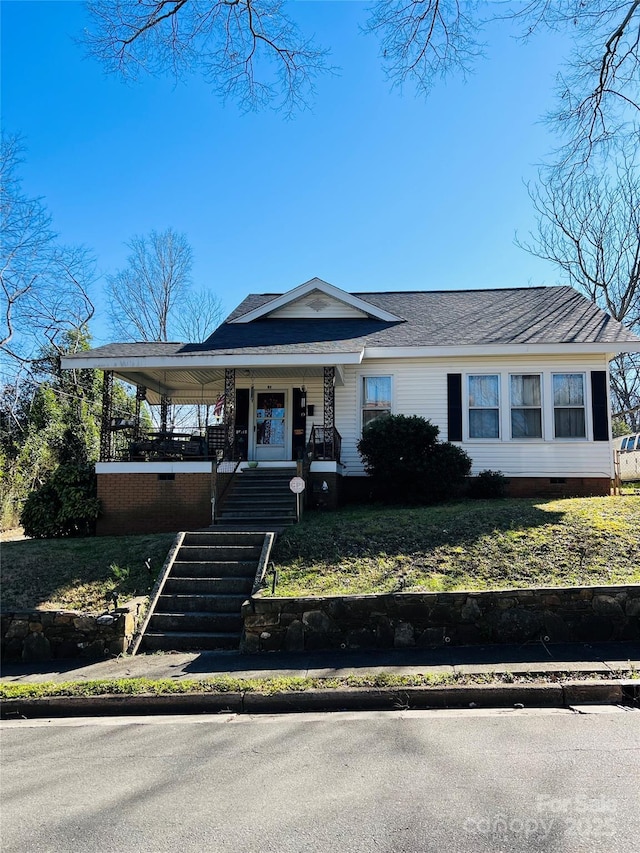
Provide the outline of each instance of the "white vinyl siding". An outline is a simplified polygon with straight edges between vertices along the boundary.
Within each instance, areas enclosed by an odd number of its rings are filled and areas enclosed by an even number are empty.
[[[612,450],[610,442],[591,442],[590,383],[585,381],[585,408],[587,427],[587,440],[555,440],[551,376],[555,373],[582,373],[586,376],[590,370],[609,370],[605,355],[521,356],[458,358],[375,359],[367,360],[359,367],[349,365],[344,368],[344,385],[336,385],[336,426],[342,437],[342,459],[347,475],[363,474],[364,470],[355,446],[361,434],[360,407],[360,384],[363,373],[371,375],[393,375],[393,414],[418,415],[429,419],[440,428],[440,439],[447,440],[447,373],[463,374],[463,390],[468,375],[499,373],[501,377],[500,440],[469,440],[467,426],[461,445],[473,459],[473,474],[485,469],[501,470],[505,476],[552,477],[610,477],[612,472]],[[510,375],[540,374],[542,394],[542,438],[511,439]]]

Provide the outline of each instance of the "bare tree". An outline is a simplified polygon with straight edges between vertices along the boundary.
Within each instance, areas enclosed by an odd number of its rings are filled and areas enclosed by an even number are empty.
[[[224,318],[223,306],[219,298],[209,290],[201,289],[200,290],[187,292],[182,301],[179,310],[176,314],[175,327],[181,339],[185,341],[197,343],[202,342],[211,335]]]
[[[574,173],[567,176],[554,170],[542,172],[538,184],[528,190],[538,216],[537,230],[528,241],[517,243],[525,250],[554,264],[562,273],[567,282],[582,292],[616,319],[640,333],[640,173],[631,161],[622,158],[610,171],[600,175]],[[640,359],[633,354],[615,358],[611,367],[612,387],[615,411],[626,411],[625,419],[631,428],[640,428],[638,414],[629,411],[640,404]]]
[[[95,279],[95,261],[86,248],[61,246],[53,229],[50,215],[41,199],[27,196],[23,191],[19,169],[23,159],[24,145],[17,135],[2,136],[0,155],[0,286],[2,294],[2,318],[0,328],[0,351],[4,361],[14,365],[12,369],[28,369],[47,344],[60,352],[62,339],[68,334],[85,326],[95,311],[88,292]]]
[[[110,306],[110,317],[115,333],[125,340],[167,341],[174,330],[173,323],[175,312],[186,297],[191,283],[192,251],[185,235],[168,228],[162,232],[153,231],[147,236],[134,236],[127,245],[131,251],[127,261],[127,266],[107,278],[107,289]]]
[[[283,0],[97,0],[87,3],[95,28],[84,37],[90,52],[110,70],[135,79],[141,71],[156,74],[171,73],[177,78],[196,69],[205,79],[223,98],[236,100],[244,110],[249,110],[268,105],[289,113],[308,104],[313,94],[315,79],[319,73],[329,70],[326,64],[327,51],[302,36],[298,28],[285,12]]]

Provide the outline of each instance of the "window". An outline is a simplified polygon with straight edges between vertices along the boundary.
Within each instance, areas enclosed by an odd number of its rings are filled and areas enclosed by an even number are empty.
[[[392,380],[392,376],[364,376],[363,381],[362,412],[362,428],[380,416],[391,414]]]
[[[499,438],[499,375],[470,375],[468,379],[469,431],[469,438]]]
[[[511,375],[510,380],[511,412],[511,434],[513,439],[532,438],[542,438],[541,378],[539,374],[524,374],[522,375]]]
[[[553,374],[554,432],[556,438],[586,438],[585,404],[584,375],[575,373]]]

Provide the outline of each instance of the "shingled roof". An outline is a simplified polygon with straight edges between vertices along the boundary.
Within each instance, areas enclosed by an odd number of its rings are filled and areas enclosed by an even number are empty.
[[[571,287],[538,287],[513,289],[363,293],[354,294],[363,300],[403,318],[401,322],[386,322],[370,319],[265,319],[242,325],[228,322],[276,298],[277,294],[253,294],[243,301],[217,330],[196,349],[227,354],[245,352],[320,352],[353,351],[365,347],[398,347],[477,346],[492,344],[587,343],[617,343],[638,341],[637,337],[594,305]]]
[[[127,343],[109,344],[91,351],[92,357],[123,358],[207,354],[217,355],[334,354],[360,351],[365,347],[452,347],[498,345],[579,344],[593,343],[610,344],[613,351],[617,344],[640,342],[639,338],[571,287],[560,286],[505,289],[358,293],[353,295],[401,318],[397,323],[368,318],[340,319],[311,318],[307,319],[263,318],[244,324],[231,321],[277,298],[280,294],[253,294],[247,297],[205,342],[198,344],[166,343]]]

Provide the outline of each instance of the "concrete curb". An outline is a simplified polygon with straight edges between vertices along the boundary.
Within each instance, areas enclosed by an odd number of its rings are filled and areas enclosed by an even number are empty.
[[[4,700],[0,709],[0,719],[28,719],[56,717],[125,716],[160,714],[202,714],[207,713],[260,714],[323,711],[346,711],[431,709],[480,708],[507,707],[520,704],[526,707],[563,707],[593,703],[621,704],[640,707],[640,680],[622,679],[616,680],[580,681],[548,684],[436,686],[397,688],[359,688],[317,689],[300,692],[282,692],[271,694],[247,693],[202,693],[155,695],[111,695],[80,697],[57,696],[39,699],[16,699]]]

